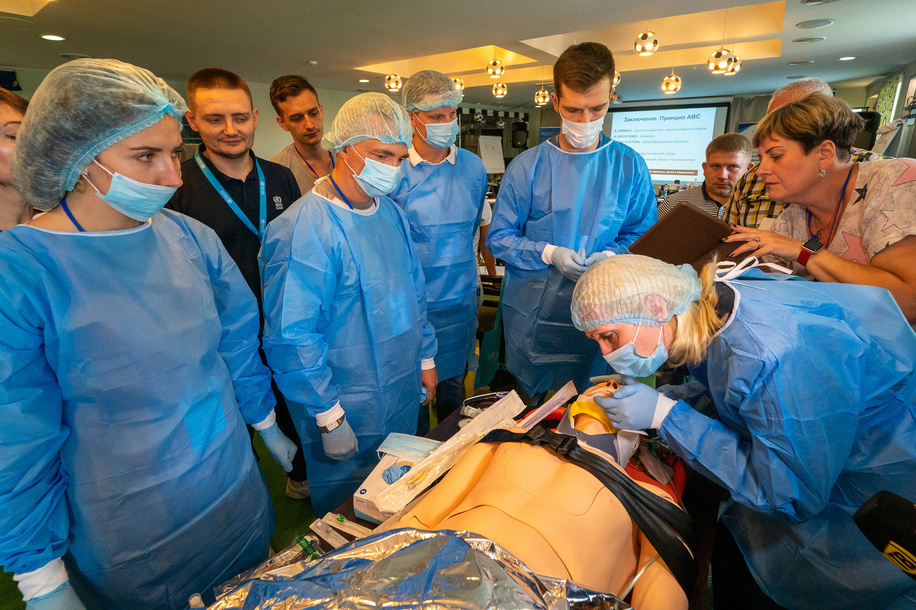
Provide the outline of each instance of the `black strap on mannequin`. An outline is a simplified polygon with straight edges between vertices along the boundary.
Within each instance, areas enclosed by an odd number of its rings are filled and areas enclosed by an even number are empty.
[[[578,446],[576,437],[549,431],[539,425],[526,433],[516,433],[501,429],[491,431],[480,442],[490,443],[519,442],[547,448],[559,456],[591,473],[615,495],[639,528],[663,559],[684,591],[689,594],[695,583],[697,572],[697,563],[690,549],[695,545],[696,534],[693,519],[680,507],[638,485],[622,471],[607,462],[604,458]]]

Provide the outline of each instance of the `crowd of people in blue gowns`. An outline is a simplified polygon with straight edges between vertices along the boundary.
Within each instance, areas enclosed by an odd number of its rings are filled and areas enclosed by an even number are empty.
[[[376,449],[389,432],[423,433],[433,403],[440,420],[459,407],[476,338],[478,274],[474,235],[483,218],[488,177],[480,158],[455,145],[461,96],[448,76],[428,69],[409,78],[400,105],[387,95],[365,92],[345,102],[321,142],[332,158],[330,174],[258,232],[264,332],[260,332],[258,301],[216,234],[202,223],[164,207],[180,186],[182,96],[147,70],[115,60],[80,59],[53,70],[35,92],[18,132],[10,173],[21,198],[43,213],[0,234],[0,565],[14,574],[28,608],[176,608],[267,558],[274,515],[245,425],[257,430],[273,458],[289,472],[296,451],[305,453],[313,508],[320,516],[347,501],[377,462]],[[586,42],[567,48],[555,64],[554,103],[562,133],[515,157],[503,176],[486,245],[505,265],[503,306],[506,366],[532,403],[571,380],[582,390],[592,375],[625,374],[623,390],[598,402],[620,430],[654,430],[690,466],[729,493],[721,516],[769,607],[906,607],[916,603],[916,584],[871,548],[852,522],[852,513],[880,489],[912,496],[916,487],[916,336],[893,293],[881,287],[804,279],[765,271],[752,260],[731,272],[712,264],[700,272],[629,254],[629,246],[658,221],[656,195],[646,163],[633,149],[601,133],[613,90],[614,60],[606,46]],[[639,382],[666,362],[690,367],[691,383],[655,389]],[[271,379],[283,394],[299,437],[298,446],[278,428]]]

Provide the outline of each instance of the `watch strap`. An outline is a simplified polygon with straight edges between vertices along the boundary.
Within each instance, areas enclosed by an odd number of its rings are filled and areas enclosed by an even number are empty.
[[[329,433],[333,431],[342,426],[345,420],[345,415],[342,415],[340,418],[330,423],[326,426],[319,426],[319,430],[324,434]]]

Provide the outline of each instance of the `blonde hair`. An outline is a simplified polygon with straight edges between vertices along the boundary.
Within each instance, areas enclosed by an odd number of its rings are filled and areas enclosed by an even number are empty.
[[[717,331],[724,325],[726,317],[717,315],[718,296],[715,285],[716,260],[714,260],[704,266],[700,274],[702,289],[699,299],[693,302],[686,311],[673,317],[674,325],[673,340],[669,354],[668,363],[675,367],[687,364],[696,364],[705,361],[708,347]]]

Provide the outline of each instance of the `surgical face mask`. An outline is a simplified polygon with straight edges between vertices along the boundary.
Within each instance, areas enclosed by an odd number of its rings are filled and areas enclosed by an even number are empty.
[[[566,139],[574,148],[581,149],[587,148],[595,144],[602,130],[604,121],[604,115],[602,117],[593,121],[585,123],[578,123],[562,118],[562,132]]]
[[[358,175],[354,172],[353,176],[363,191],[370,197],[378,197],[386,195],[392,192],[396,187],[399,170],[399,166],[392,166],[362,156],[352,145],[351,148],[365,163],[364,167]],[[349,164],[346,165],[353,171]]]
[[[104,194],[89,180],[87,175],[83,176],[96,192],[100,198],[113,208],[128,217],[140,222],[145,222],[162,209],[175,193],[178,188],[139,182],[116,172],[112,172],[96,160],[92,161],[112,176],[108,192]]]
[[[638,353],[635,345],[635,341],[642,326],[638,328],[633,340],[604,356],[607,363],[619,374],[640,378],[653,374],[668,358],[668,352],[662,341],[664,325],[660,329],[658,344],[653,354],[649,356],[643,356]]]
[[[424,123],[420,119],[418,115],[414,115],[421,124],[425,125],[427,134],[424,141],[435,149],[442,150],[446,149],[453,145],[460,129],[456,118],[448,123]]]

